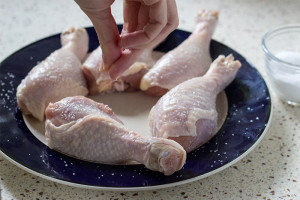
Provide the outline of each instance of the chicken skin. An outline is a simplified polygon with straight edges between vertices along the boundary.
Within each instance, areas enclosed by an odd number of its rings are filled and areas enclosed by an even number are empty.
[[[231,83],[241,65],[239,61],[235,61],[232,55],[225,57],[220,55],[211,65],[209,71],[204,76],[191,79],[184,82],[178,85],[162,96],[156,104],[151,110],[149,116],[149,123],[152,136],[171,139],[180,143],[187,152],[187,153],[197,148],[206,142],[216,134],[217,128],[217,120],[218,114],[216,110],[216,96],[230,83]]]
[[[139,89],[140,81],[146,72],[151,68],[155,61],[152,55],[153,49],[147,49],[143,52],[135,63],[128,69],[116,80],[111,79],[108,71],[101,71],[102,59],[102,51],[100,46],[94,50],[84,63],[82,67],[84,74],[88,84],[89,94],[92,95],[111,92],[134,91]]]
[[[194,30],[192,34],[182,43],[177,47],[171,51],[167,53],[161,58],[157,62],[149,72],[145,74],[141,81],[140,85],[140,89],[151,95],[157,96],[161,96],[168,91],[180,83],[192,78],[204,75],[207,71],[212,61],[209,50],[210,42],[217,23],[218,17],[218,11],[211,11],[201,10],[198,14],[196,21],[196,25]]]
[[[87,95],[88,92],[85,79],[81,70],[81,60],[83,60],[86,55],[88,48],[88,36],[86,30],[81,28],[77,29],[72,27],[61,34],[61,41],[62,47],[52,53],[43,61],[33,68],[17,88],[17,99],[19,107],[24,114],[30,114],[41,121],[44,119],[44,113],[45,109],[50,102],[55,102],[67,96],[82,95]]]
[[[66,97],[58,102],[49,104],[46,110],[46,138],[49,147],[66,154],[77,158],[93,162],[113,164],[117,163],[121,163],[129,161],[136,161],[143,164],[149,169],[162,172],[166,175],[170,175],[181,169],[186,159],[186,152],[177,142],[168,139],[151,137],[145,137],[126,128],[121,121],[117,118],[109,107],[82,96]]]

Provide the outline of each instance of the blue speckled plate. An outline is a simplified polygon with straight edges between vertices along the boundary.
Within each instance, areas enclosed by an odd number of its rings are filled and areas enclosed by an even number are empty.
[[[242,67],[239,71],[235,80],[225,89],[228,100],[228,114],[225,122],[215,137],[206,144],[187,155],[187,160],[183,169],[170,176],[164,176],[163,174],[146,169],[143,165],[115,165],[97,164],[72,158],[50,149],[37,139],[29,130],[24,122],[21,111],[17,108],[16,95],[16,88],[32,67],[45,58],[52,52],[60,47],[60,36],[58,34],[38,41],[23,48],[10,56],[0,64],[0,147],[2,155],[20,167],[34,174],[53,181],[79,187],[110,190],[142,190],[163,188],[182,184],[203,178],[223,170],[239,160],[251,151],[259,142],[265,133],[270,120],[271,110],[271,101],[268,89],[263,79],[257,70],[242,56],[228,47],[216,41],[211,41],[211,54],[214,59],[220,54],[231,54],[242,63]],[[191,33],[179,30],[175,30],[156,50],[165,52],[171,50],[188,37]],[[87,28],[90,39],[90,52],[98,46],[97,36],[93,28]]]

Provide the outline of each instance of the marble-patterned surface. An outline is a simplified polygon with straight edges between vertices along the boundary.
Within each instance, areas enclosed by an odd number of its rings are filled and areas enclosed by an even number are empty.
[[[9,162],[0,156],[0,199],[116,199],[300,199],[300,170],[299,166],[300,160],[300,107],[290,106],[280,101],[270,88],[273,98],[273,116],[270,127],[265,137],[261,142],[252,152],[239,162],[221,172],[201,180],[171,188],[152,191],[134,192],[112,192],[75,188],[51,182],[30,174]],[[180,23],[179,28],[189,31],[193,30],[194,17],[199,9],[203,8],[220,10],[220,16],[219,23],[213,38],[231,47],[239,52],[255,65],[265,78],[263,53],[261,49],[261,39],[264,33],[271,28],[291,23],[300,23],[300,0],[288,0],[284,1],[278,0],[253,0],[249,1],[237,0],[229,0],[225,1],[219,0],[206,1],[202,0],[177,0]],[[63,1],[55,0],[44,2],[33,0],[23,1],[11,0],[9,1],[0,1],[0,57],[1,61],[15,51],[32,42],[55,33],[61,32],[65,28],[71,26],[88,26],[92,24],[73,1]],[[122,0],[116,0],[112,8],[117,23],[122,23]]]

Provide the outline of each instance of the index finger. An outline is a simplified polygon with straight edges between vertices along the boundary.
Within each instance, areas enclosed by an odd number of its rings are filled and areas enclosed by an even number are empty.
[[[121,55],[121,50],[119,42],[120,40],[119,32],[115,21],[111,13],[111,11],[110,7],[109,7],[102,10],[92,10],[84,9],[83,7],[83,11],[85,12],[92,22],[96,31],[103,54],[103,67],[104,69],[108,69]]]

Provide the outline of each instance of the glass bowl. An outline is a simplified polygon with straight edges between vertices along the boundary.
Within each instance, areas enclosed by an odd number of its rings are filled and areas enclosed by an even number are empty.
[[[270,31],[265,34],[262,40],[262,46],[265,54],[266,70],[267,75],[269,80],[271,84],[271,89],[273,89],[280,99],[281,99],[289,104],[300,105],[300,24],[298,25],[289,25],[276,28]]]

